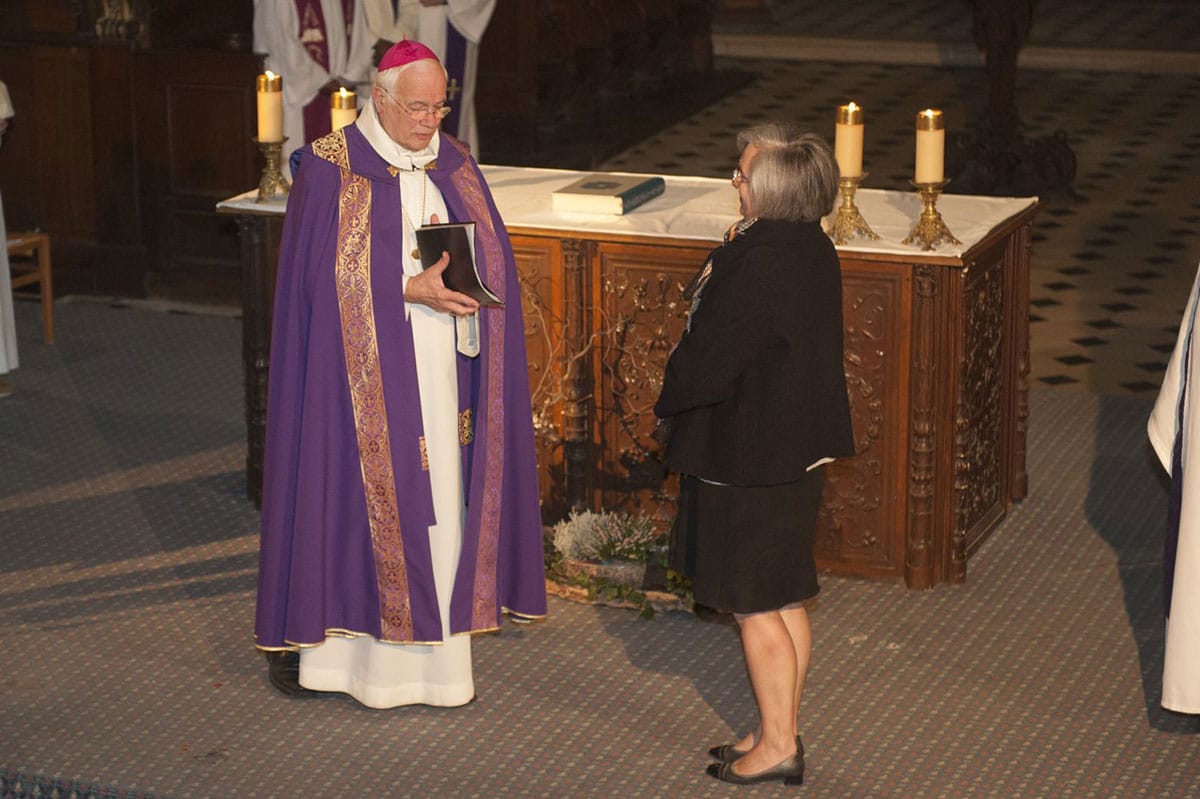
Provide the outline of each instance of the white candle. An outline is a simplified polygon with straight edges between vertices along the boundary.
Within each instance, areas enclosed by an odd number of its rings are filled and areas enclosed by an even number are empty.
[[[277,142],[283,139],[282,128],[283,124],[281,76],[270,71],[257,76],[257,129],[259,142]]]
[[[842,177],[858,177],[862,175],[862,163],[864,132],[863,119],[863,108],[852,102],[838,107],[835,132],[835,157]]]
[[[925,109],[916,115],[916,145],[914,179],[914,183],[941,183],[944,177],[944,150],[945,140],[944,119],[942,111],[934,109]]]
[[[357,115],[356,93],[343,87],[331,96],[331,114],[332,130],[335,131],[344,126],[355,122]]]

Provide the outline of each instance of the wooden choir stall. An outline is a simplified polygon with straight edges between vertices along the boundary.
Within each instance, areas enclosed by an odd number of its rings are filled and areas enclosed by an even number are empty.
[[[943,195],[937,204],[948,227],[963,243],[927,251],[902,243],[922,210],[917,194],[859,189],[855,201],[880,240],[855,239],[840,247],[844,289],[845,362],[858,455],[829,465],[816,544],[819,567],[840,574],[903,580],[912,589],[965,580],[967,561],[1026,490],[1029,248],[1037,199]],[[679,294],[737,214],[736,195],[727,180],[668,176],[666,193],[624,216],[554,213],[550,193],[586,173],[500,166],[483,168],[512,238],[520,274],[545,521],[554,522],[572,507],[643,510],[665,528],[674,516],[677,479],[667,474],[650,431],[665,358],[683,330],[686,309]],[[261,487],[271,309],[280,222],[286,200],[257,203],[252,192],[221,202],[218,210],[237,216],[242,236],[249,495],[257,500]]]

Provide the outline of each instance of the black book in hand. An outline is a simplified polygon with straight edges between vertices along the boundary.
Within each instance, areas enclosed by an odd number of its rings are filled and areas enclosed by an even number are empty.
[[[422,267],[427,269],[441,259],[443,251],[450,254],[449,264],[443,273],[443,282],[446,287],[474,298],[482,305],[503,306],[503,301],[484,284],[478,272],[474,256],[474,222],[424,225],[415,231]]]

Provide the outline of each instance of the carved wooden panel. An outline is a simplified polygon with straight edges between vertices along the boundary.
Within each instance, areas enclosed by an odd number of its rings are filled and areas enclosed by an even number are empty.
[[[857,457],[838,461],[828,467],[816,539],[816,554],[822,567],[850,569],[856,573],[899,574],[903,561],[903,525],[906,509],[904,455],[907,430],[904,396],[909,353],[908,324],[911,277],[905,270],[882,270],[876,265],[843,259],[843,298],[844,358]]]
[[[1004,335],[1011,342],[1009,371],[1015,384],[1007,393],[1013,404],[1010,437],[1007,449],[1010,454],[1009,471],[1011,476],[1009,489],[1011,501],[1024,499],[1028,491],[1028,477],[1026,468],[1027,436],[1029,411],[1028,396],[1028,382],[1030,370],[1029,335],[1029,315],[1030,299],[1028,269],[1031,253],[1031,220],[1019,226],[1006,243],[1005,274],[1009,306],[1006,310],[1006,327]]]
[[[1004,334],[1006,301],[1004,266],[1005,247],[1001,244],[980,256],[962,275],[963,319],[959,389],[955,410],[954,531],[951,547],[951,574],[965,572],[966,559],[980,544],[985,533],[1007,510],[1008,496],[1004,445],[1008,431],[1009,405],[1004,391],[1009,360]]]
[[[660,392],[666,359],[685,328],[687,308],[680,295],[709,252],[709,248],[664,248],[600,243],[597,273],[599,297],[592,319],[592,333],[597,345],[598,361],[596,419],[602,442],[597,461],[599,503],[606,509],[640,509],[665,529],[676,514],[677,488],[673,479],[668,485],[659,445],[651,439],[656,420],[652,410]]]
[[[513,236],[512,240],[520,284],[534,428],[536,437],[540,492],[544,517],[548,523],[561,518],[567,513],[563,456],[563,404],[565,396],[565,372],[564,303],[562,274],[559,268],[562,261],[562,248],[560,240]]]

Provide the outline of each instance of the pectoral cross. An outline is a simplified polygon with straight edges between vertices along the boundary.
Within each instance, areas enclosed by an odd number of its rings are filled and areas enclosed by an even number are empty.
[[[452,78],[447,86],[447,93],[449,101],[451,102],[455,101],[458,93],[462,92],[462,88],[456,78]]]

